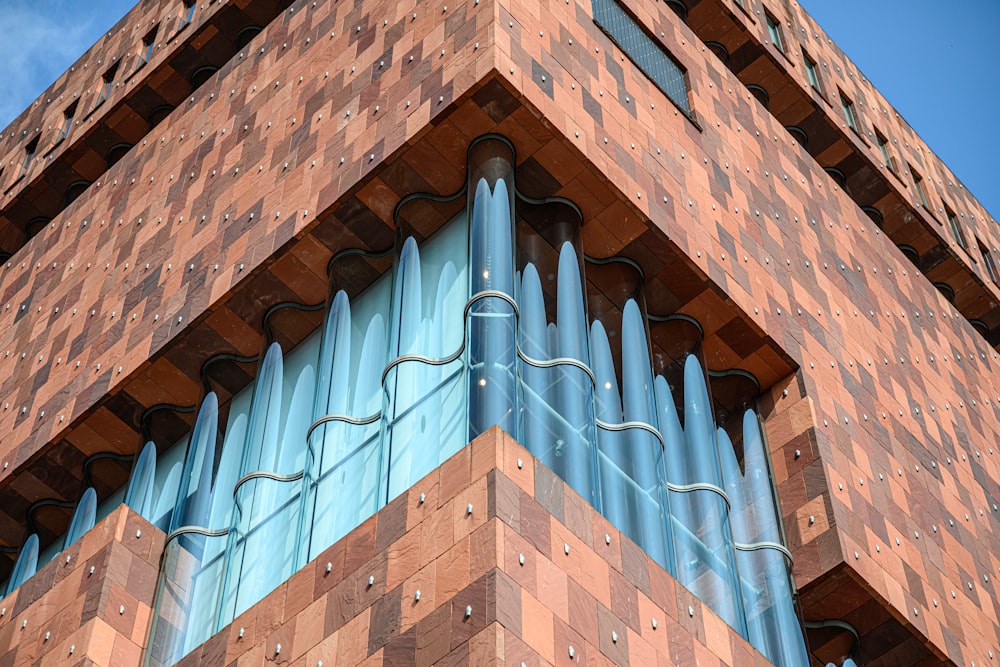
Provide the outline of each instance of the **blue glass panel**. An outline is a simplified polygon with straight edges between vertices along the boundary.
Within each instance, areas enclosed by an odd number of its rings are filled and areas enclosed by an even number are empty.
[[[725,498],[712,490],[696,487],[692,490],[670,492],[671,530],[674,542],[677,578],[737,631],[746,636],[741,597],[737,582],[734,553]],[[658,382],[656,395],[661,428],[665,441],[667,480],[676,486],[705,485],[721,489],[722,485],[713,420],[704,372],[695,355],[689,355],[684,362],[684,426],[682,431],[673,398],[666,382]]]
[[[21,549],[9,579],[7,587],[3,597],[7,596],[29,578],[36,573],[39,553],[39,543],[37,535],[32,533],[26,540]]]
[[[63,549],[67,548],[95,525],[97,500],[96,492],[93,487],[88,487],[84,492],[77,505],[69,527],[67,531],[63,545]]]
[[[308,493],[303,518],[305,524],[305,557],[299,560],[309,561],[378,509],[384,491],[381,478],[379,423],[353,424],[342,421],[330,421],[317,427],[310,436],[306,468]],[[390,280],[381,279],[361,296],[353,307],[344,290],[337,291],[329,307],[321,345],[314,416],[317,420],[328,415],[341,415],[360,420],[378,415],[381,409],[382,396],[380,379],[387,355],[386,330],[384,312],[388,310]]]
[[[296,348],[287,365],[279,345],[273,342],[266,352],[255,385],[241,467],[242,482],[235,490],[235,511],[226,554],[225,599],[219,622],[219,628],[250,607],[291,574],[295,555],[295,543],[289,540],[289,527],[298,526],[300,480],[297,476],[304,462],[305,442],[315,387],[314,355],[307,344]]]
[[[466,443],[465,396],[464,370],[460,357],[444,365],[441,361],[461,350],[463,337],[462,314],[467,297],[468,280],[465,270],[466,237],[463,218],[449,225],[419,250],[413,237],[408,237],[402,245],[393,288],[393,357],[402,361],[393,366],[386,378],[388,457],[388,491],[385,500],[390,500],[435,468]]]
[[[477,301],[470,310],[468,331],[469,341],[469,440],[497,424],[510,433],[516,433],[516,386],[514,368],[516,358],[514,306],[501,298],[487,297]],[[470,246],[470,274],[472,295],[488,290],[495,290],[514,297],[514,282],[512,229],[512,201],[508,188],[512,185],[501,176],[490,186],[485,177],[476,181],[471,205]]]
[[[808,664],[808,655],[794,605],[790,571],[783,552],[773,547],[751,550],[738,550],[736,554],[749,637],[752,644],[772,662],[780,667]],[[759,425],[756,415],[751,409],[744,413],[742,428],[745,473],[741,473],[733,445],[725,430],[719,429],[717,433],[722,470],[731,504],[730,520],[735,542],[747,545],[766,543],[782,544],[781,532]]]
[[[124,503],[146,519],[152,520],[154,505],[154,482],[156,463],[156,448],[153,442],[149,440],[141,450],[133,468],[125,496]]]

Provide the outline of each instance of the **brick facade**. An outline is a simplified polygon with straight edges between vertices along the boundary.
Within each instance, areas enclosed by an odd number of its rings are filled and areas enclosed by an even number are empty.
[[[535,197],[558,194],[576,202],[584,212],[583,246],[597,257],[623,254],[640,262],[646,274],[650,313],[682,312],[700,321],[710,368],[752,371],[766,389],[760,405],[806,619],[845,618],[859,629],[869,665],[945,660],[986,665],[1000,645],[996,579],[1000,375],[996,350],[961,315],[982,293],[998,297],[981,264],[969,264],[956,249],[947,267],[979,278],[969,300],[953,305],[897,250],[899,229],[883,232],[667,5],[643,0],[628,4],[686,69],[694,118],[685,117],[594,24],[588,1],[470,0],[446,5],[296,1],[10,259],[0,279],[1,537],[19,545],[30,504],[40,498],[73,499],[86,457],[103,451],[131,454],[141,445],[142,412],[159,403],[192,405],[200,396],[202,362],[219,351],[254,355],[264,310],[282,300],[318,304],[326,294],[325,270],[332,253],[353,246],[381,250],[393,241],[392,209],[401,196],[417,191],[456,192],[463,182],[468,142],[486,131],[509,136],[517,150],[520,182]],[[359,607],[331,613],[316,570],[322,557],[249,612],[252,650],[264,655],[279,638],[299,658],[325,641],[361,663],[398,652],[533,651],[546,663],[563,660],[564,645],[619,663],[652,650],[669,662],[675,645],[724,664],[746,664],[756,658],[679,590],[669,595],[629,576],[594,538],[590,508],[538,502],[536,486],[520,489],[521,530],[498,513],[438,552],[469,549],[468,572],[438,597],[436,576],[420,581],[420,568],[391,577],[395,585],[347,595]],[[822,64],[828,93],[838,85],[988,246],[999,242],[993,221],[798,8],[781,17],[800,30],[785,32]],[[364,539],[338,586],[362,569],[389,568],[391,545],[414,539],[411,490],[332,549],[327,561]],[[509,540],[573,539],[568,559],[552,544],[537,543],[534,582],[498,559]],[[285,590],[311,581],[325,618],[344,614],[341,632],[309,626],[318,616],[286,607]],[[711,9],[767,41],[753,1],[748,15],[724,2],[698,2],[688,19],[695,29]],[[634,594],[692,634],[659,643],[644,616],[625,615]],[[316,318],[289,318],[278,330],[283,341],[297,342],[316,326]],[[48,126],[52,108],[36,103],[11,129]],[[141,7],[120,23],[142,25],[180,3]],[[587,557],[609,583],[593,588],[572,575]],[[65,526],[67,515],[48,511],[39,513],[41,532],[51,538]],[[500,467],[480,504],[519,477],[508,466]],[[109,466],[98,481],[102,494],[124,482],[127,468]],[[251,643],[215,638],[203,649],[234,656]],[[370,627],[371,606],[400,616],[396,629]],[[878,151],[865,136],[844,135],[870,163]],[[464,596],[479,595],[470,624],[454,617]],[[231,392],[247,382],[249,366],[224,371]],[[53,91],[93,86],[74,72],[59,80]],[[941,228],[940,211],[916,212],[922,230]],[[913,204],[913,186],[887,175],[897,197]],[[407,581],[428,595],[418,621]],[[0,152],[16,161],[21,139],[7,134]],[[558,591],[539,590],[541,569],[552,567]],[[433,627],[450,627],[450,643],[429,645]],[[605,629],[624,623],[621,642],[605,645]],[[157,428],[179,435],[187,427],[183,415]],[[569,619],[581,595],[595,614]],[[638,588],[617,603],[611,581]],[[533,536],[533,502],[547,508]],[[385,521],[402,532],[378,540]],[[787,64],[808,93],[800,63]],[[432,561],[441,568],[465,552]],[[429,234],[446,216],[425,222]]]

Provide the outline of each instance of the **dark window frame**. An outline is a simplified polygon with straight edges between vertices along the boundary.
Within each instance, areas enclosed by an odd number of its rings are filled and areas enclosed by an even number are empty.
[[[630,11],[616,0],[592,0],[591,4],[594,22],[653,84],[690,120],[697,126],[690,98],[691,89],[688,71],[635,17]],[[680,93],[678,82],[683,85],[683,97]],[[655,62],[657,54],[663,59]],[[665,79],[664,76],[672,76],[672,80]],[[628,42],[632,42],[630,49]]]
[[[883,160],[884,165],[893,173],[895,174],[897,170],[894,160],[889,150],[889,146],[888,139],[876,128],[874,128],[875,139]]]
[[[771,43],[782,53],[786,53],[784,42],[784,38],[781,23],[769,12],[765,9],[764,11],[766,24]]]
[[[922,207],[929,211],[930,211],[930,207],[925,189],[923,185],[923,178],[912,166],[908,164],[908,168],[918,194]]]
[[[838,89],[839,97],[843,114],[847,123],[847,126],[856,133],[860,133],[854,102],[843,93],[843,91]]]
[[[817,91],[820,95],[824,95],[824,90],[818,69],[818,64],[803,47],[802,52],[807,78],[811,87]]]
[[[950,230],[954,239],[963,250],[968,250],[968,244],[963,231],[958,221],[956,213],[946,204],[944,207],[945,216],[948,221]]]
[[[983,259],[983,263],[986,269],[987,274],[994,284],[998,284],[998,274],[996,265],[988,246],[977,236],[976,239],[977,246],[979,249]]]

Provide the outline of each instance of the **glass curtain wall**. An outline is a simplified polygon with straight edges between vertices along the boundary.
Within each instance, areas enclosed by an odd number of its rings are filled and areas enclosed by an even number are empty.
[[[791,555],[784,546],[782,526],[761,424],[754,408],[758,391],[754,379],[731,372],[712,379],[719,427],[717,433],[722,473],[727,494],[731,502],[730,520],[740,578],[740,585],[750,641],[762,654],[779,667],[808,664],[808,655],[797,611],[791,569]]]
[[[698,323],[682,317],[653,317],[646,312],[642,269],[631,260],[584,260],[579,209],[562,199],[534,200],[520,194],[514,182],[514,148],[502,137],[486,136],[470,146],[467,184],[453,196],[414,194],[403,199],[395,211],[395,243],[383,252],[344,251],[331,260],[329,294],[320,331],[290,351],[270,342],[262,352],[255,385],[221,401],[213,391],[205,395],[189,441],[172,510],[147,662],[171,665],[469,442],[494,424],[503,427],[745,637],[748,617],[755,644],[769,656],[797,656],[799,647],[771,649],[777,639],[757,635],[760,627],[800,639],[773,501],[759,434],[730,429],[728,411],[718,432]],[[747,447],[747,477],[732,463],[734,442]],[[136,502],[148,506],[148,492],[137,482]],[[152,474],[144,463],[135,474],[148,481]],[[289,538],[288,526],[298,526],[298,537]],[[741,418],[756,393],[742,403]]]
[[[675,576],[729,624],[746,637],[746,630],[739,590],[732,537],[729,526],[729,502],[723,489],[715,433],[715,424],[701,347],[701,329],[688,318],[666,318],[650,327],[656,350],[655,400],[664,444],[671,515],[670,523],[676,560]]]

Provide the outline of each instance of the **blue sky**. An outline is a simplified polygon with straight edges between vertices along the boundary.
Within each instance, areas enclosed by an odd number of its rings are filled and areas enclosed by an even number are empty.
[[[935,151],[996,218],[1000,215],[1000,85],[1000,1],[996,0],[800,0],[802,4]],[[4,127],[135,4],[135,0],[0,0],[0,129]]]

